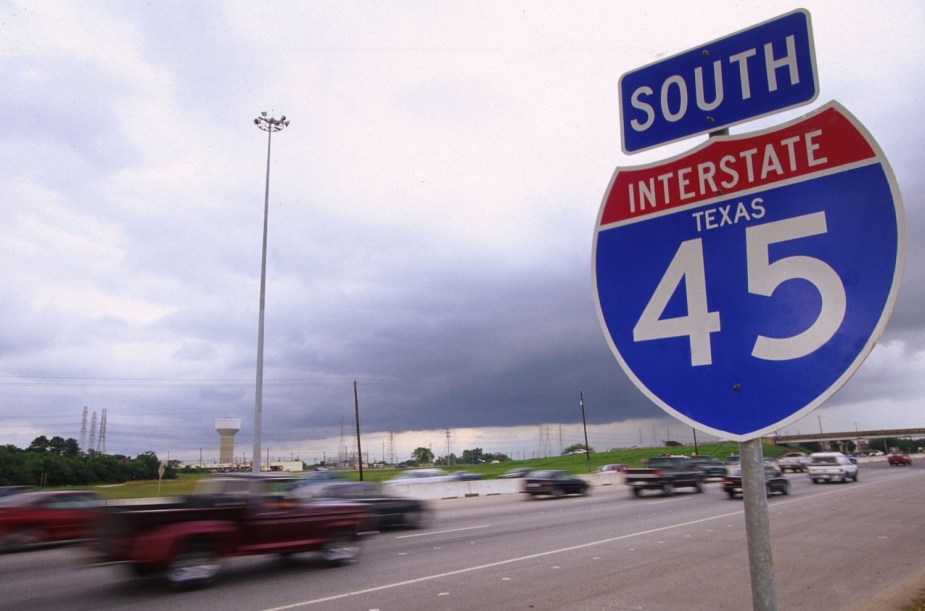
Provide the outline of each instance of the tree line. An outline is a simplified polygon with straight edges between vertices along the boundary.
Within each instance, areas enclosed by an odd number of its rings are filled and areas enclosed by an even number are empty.
[[[8,444],[0,447],[0,485],[28,485],[42,487],[51,487],[123,483],[129,481],[158,479],[161,462],[155,453],[150,451],[139,454],[133,458],[127,456],[103,454],[94,451],[84,452],[80,450],[78,442],[72,438],[38,436],[24,449]],[[177,477],[178,461],[170,461],[165,466],[163,479],[173,479]]]

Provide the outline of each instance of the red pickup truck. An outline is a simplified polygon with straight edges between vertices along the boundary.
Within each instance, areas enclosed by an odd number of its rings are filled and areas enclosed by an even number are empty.
[[[360,552],[360,533],[366,530],[371,518],[368,507],[359,503],[320,499],[308,499],[292,493],[298,478],[282,474],[251,474],[239,473],[202,480],[200,492],[168,502],[137,505],[107,506],[100,521],[93,546],[95,559],[101,562],[125,562],[138,576],[161,575],[170,585],[181,586],[209,583],[216,579],[222,568],[221,558],[271,553],[286,555],[316,550],[327,563],[342,564],[354,561]]]

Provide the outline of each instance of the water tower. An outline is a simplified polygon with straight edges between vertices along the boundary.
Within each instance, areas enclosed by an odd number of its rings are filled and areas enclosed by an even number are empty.
[[[234,463],[234,435],[239,432],[241,425],[241,419],[223,418],[215,420],[215,429],[218,433],[220,437],[219,460],[220,463]]]

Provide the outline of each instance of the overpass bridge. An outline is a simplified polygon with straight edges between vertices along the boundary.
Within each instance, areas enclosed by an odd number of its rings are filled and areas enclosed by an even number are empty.
[[[909,428],[907,429],[891,429],[843,432],[799,434],[795,435],[777,435],[772,438],[775,445],[787,445],[791,444],[798,445],[805,442],[818,442],[829,445],[844,441],[854,441],[860,450],[871,446],[870,441],[875,439],[896,438],[925,438],[925,428]]]

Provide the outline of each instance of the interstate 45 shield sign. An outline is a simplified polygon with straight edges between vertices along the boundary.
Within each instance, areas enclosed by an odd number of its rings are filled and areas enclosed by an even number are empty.
[[[614,355],[635,385],[662,409],[697,428],[739,442],[762,436],[800,419],[836,392],[861,365],[884,329],[898,294],[905,253],[905,225],[900,194],[891,170],[880,149],[861,124],[835,101],[795,121],[762,132],[713,138],[687,154],[646,166],[618,168],[602,201],[594,237],[593,276],[599,319]]]

